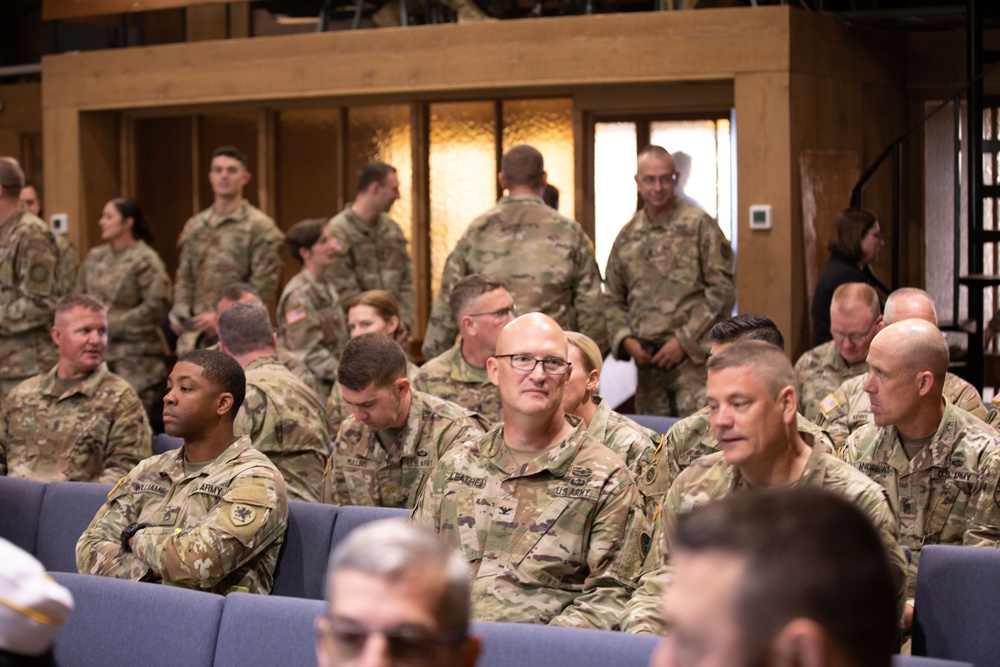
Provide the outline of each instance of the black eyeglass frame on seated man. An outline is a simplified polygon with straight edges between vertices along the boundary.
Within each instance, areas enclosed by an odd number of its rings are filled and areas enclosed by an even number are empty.
[[[407,626],[396,628],[377,629],[368,627],[346,619],[324,616],[317,618],[316,629],[319,641],[329,641],[335,646],[335,654],[344,659],[354,659],[363,653],[368,642],[373,635],[380,635],[386,641],[388,654],[392,659],[394,664],[405,665],[423,665],[434,659],[436,649],[440,646],[459,643],[468,637],[468,629],[460,630],[449,633],[435,633],[419,627]]]
[[[544,372],[551,375],[565,375],[569,370],[572,364],[568,360],[557,358],[550,358],[540,359],[536,358],[531,355],[522,353],[516,353],[512,354],[505,354],[493,355],[497,358],[507,358],[513,369],[525,372],[533,372],[536,366],[541,363]]]

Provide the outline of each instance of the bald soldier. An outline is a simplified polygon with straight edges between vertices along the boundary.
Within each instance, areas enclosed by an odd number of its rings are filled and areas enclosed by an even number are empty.
[[[800,402],[799,410],[809,421],[818,422],[822,413],[821,404],[822,399],[834,391],[846,380],[866,372],[868,368],[865,360],[873,337],[882,318],[878,294],[871,286],[863,283],[847,283],[838,287],[833,294],[830,310],[831,332],[833,340],[813,348],[802,355],[794,365]]]
[[[914,594],[922,545],[930,544],[1000,547],[1000,497],[997,486],[1000,478],[1000,443],[998,433],[979,419],[956,407],[942,393],[949,357],[948,348],[942,333],[930,322],[912,319],[889,325],[875,336],[867,359],[871,370],[863,389],[869,394],[874,423],[861,427],[849,436],[843,457],[885,488],[900,520],[902,544],[913,551],[908,580],[908,597]]]
[[[565,334],[553,319],[539,312],[515,318],[500,334],[496,355],[488,360],[489,378],[500,387],[504,422],[477,441],[452,449],[435,467],[414,510],[412,521],[433,528],[445,542],[461,551],[473,567],[472,609],[475,620],[533,623],[612,629],[631,588],[631,570],[622,547],[628,525],[646,525],[630,472],[618,456],[588,435],[582,419],[565,416],[561,403],[568,376],[572,371]]]
[[[818,423],[829,435],[838,449],[842,448],[851,432],[872,421],[871,405],[867,394],[863,388],[868,378],[868,372],[847,380],[834,392],[826,396],[820,404],[822,413]],[[935,305],[929,294],[919,288],[900,288],[890,294],[885,304],[883,319],[876,328],[880,331],[890,324],[908,319],[921,319],[937,326],[938,322]],[[945,376],[943,394],[952,404],[982,419],[986,419],[987,413],[980,394],[971,384],[949,372]]]
[[[639,585],[621,619],[622,629],[635,633],[664,633],[656,607],[663,590],[671,583],[671,559],[674,554],[673,533],[679,515],[687,513],[716,499],[768,488],[799,485],[820,487],[854,502],[872,522],[880,534],[896,575],[901,606],[906,563],[898,543],[899,526],[884,489],[843,461],[806,443],[796,429],[797,401],[792,366],[782,350],[764,341],[735,342],[709,359],[706,391],[712,430],[719,443],[719,452],[700,458],[675,478],[652,523],[652,533],[639,540],[643,548],[649,547],[643,566]]]

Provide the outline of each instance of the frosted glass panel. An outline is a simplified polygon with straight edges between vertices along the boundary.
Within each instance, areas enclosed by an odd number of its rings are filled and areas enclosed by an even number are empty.
[[[536,147],[543,155],[549,183],[559,189],[559,210],[564,215],[575,219],[574,157],[572,99],[542,99],[538,100],[526,100],[504,101],[502,106],[503,130],[503,152],[515,145],[525,143]]]
[[[411,198],[412,168],[410,109],[409,104],[352,107],[348,113],[347,189],[344,201],[352,201],[356,193],[357,171],[369,160],[380,160],[396,167],[399,177],[401,198],[393,204],[389,214],[400,226],[408,242],[408,246],[412,259],[412,203]]]
[[[619,231],[630,220],[636,209],[637,196],[634,178],[636,171],[637,139],[636,124],[632,122],[595,123],[594,195],[595,201],[595,252],[602,275],[604,275],[608,256]]]
[[[495,115],[493,102],[443,103],[430,105],[430,224],[431,292],[435,296],[440,286],[441,273],[448,255],[473,218],[493,206],[496,202],[497,180],[495,142]]]

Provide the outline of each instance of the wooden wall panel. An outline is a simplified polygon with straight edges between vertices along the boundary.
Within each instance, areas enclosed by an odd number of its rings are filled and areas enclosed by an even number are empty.
[[[29,179],[43,181],[43,175],[39,171],[41,165],[32,165],[33,159],[31,141],[26,142],[24,138],[37,139],[42,132],[41,95],[41,84],[0,84],[0,104],[2,108],[0,115],[0,155],[11,156],[19,160],[25,169]]]
[[[119,141],[120,137],[119,114],[112,112],[93,112],[80,115],[81,157],[83,187],[81,192],[82,214],[78,222],[82,229],[79,235],[84,241],[82,247],[77,247],[81,252],[81,259],[85,254],[84,249],[100,244],[100,231],[97,223],[106,202],[120,195],[120,185],[121,179]]]
[[[253,178],[244,189],[244,197],[252,204],[259,207],[259,195],[256,178],[262,166],[261,158],[266,157],[259,154],[258,114],[251,111],[245,112],[211,113],[201,116],[198,123],[199,131],[197,160],[199,184],[199,211],[209,207],[215,199],[207,179],[213,153],[216,148],[223,146],[233,146],[247,155],[250,169]]]

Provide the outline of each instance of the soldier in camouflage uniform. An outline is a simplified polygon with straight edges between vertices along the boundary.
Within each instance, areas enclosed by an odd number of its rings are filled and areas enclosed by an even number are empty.
[[[346,317],[335,286],[326,276],[326,270],[334,260],[333,239],[325,228],[325,220],[303,220],[287,231],[286,240],[291,255],[303,266],[302,270],[287,283],[279,300],[277,311],[279,342],[302,362],[314,375],[320,396],[328,396],[336,381],[338,361],[343,348],[349,338]]]
[[[818,422],[829,435],[838,449],[843,447],[850,433],[872,421],[871,404],[863,387],[869,377],[867,372],[847,380],[834,392],[826,396],[820,404],[821,414]],[[879,331],[889,324],[909,319],[922,319],[936,326],[938,322],[935,305],[929,294],[919,288],[901,288],[891,293],[885,303],[883,318],[877,327]],[[986,419],[987,413],[981,395],[971,384],[951,373],[946,373],[943,390],[944,395],[951,403],[981,419]]]
[[[44,223],[21,206],[19,196],[24,180],[24,173],[14,158],[0,157],[0,400],[20,382],[48,368],[54,355],[49,331],[57,297],[56,272],[57,252],[52,235]]]
[[[325,484],[324,501],[338,505],[350,505],[412,508],[429,474],[442,455],[453,447],[480,438],[488,426],[481,417],[453,403],[412,390],[410,380],[406,376],[406,360],[398,344],[382,334],[368,333],[352,339],[345,350],[339,381],[345,403],[355,413],[344,421],[333,444],[331,461]]]
[[[808,420],[819,423],[822,413],[821,403],[826,396],[833,392],[847,379],[868,372],[866,358],[871,341],[881,320],[880,305],[877,292],[865,283],[845,283],[835,290],[831,306],[831,332],[833,340],[813,348],[802,355],[795,364],[799,401],[799,410]]]
[[[170,313],[171,328],[178,335],[177,352],[181,354],[193,349],[207,347],[217,341],[216,314],[213,305],[217,291],[230,283],[243,281],[252,284],[266,303],[275,297],[282,266],[281,249],[283,236],[272,219],[243,199],[243,189],[251,177],[246,156],[233,147],[220,147],[213,154],[209,176],[215,198],[213,206],[187,220],[179,239],[180,254],[174,289],[173,307]]]
[[[88,481],[115,482],[151,453],[152,433],[147,416],[134,390],[121,378],[108,371],[103,355],[107,337],[107,317],[103,304],[86,295],[67,295],[58,302],[52,335],[59,350],[59,362],[52,370],[23,382],[8,395],[0,408],[0,474],[44,481]]]
[[[239,362],[246,376],[246,395],[233,425],[234,433],[240,436],[249,435],[254,448],[268,457],[285,479],[289,499],[318,503],[322,497],[323,472],[326,466],[330,439],[324,407],[315,393],[283,366],[275,355],[275,336],[272,332],[269,316],[263,305],[242,303],[231,306],[220,315],[218,322],[221,349]]]
[[[414,389],[458,404],[481,415],[492,425],[499,423],[502,418],[499,390],[489,379],[486,372],[486,360],[495,353],[496,343],[500,331],[516,314],[516,307],[503,282],[495,277],[472,274],[461,279],[450,292],[449,305],[461,337],[450,350],[424,363],[414,381]]]
[[[597,393],[603,358],[597,344],[588,337],[577,332],[566,332],[568,346],[568,358],[574,368],[565,387],[562,404],[563,410],[582,419],[589,435],[610,449],[622,459],[633,473],[640,475],[652,457],[655,445],[662,438],[653,431],[614,411]]]
[[[65,233],[53,233],[58,255],[56,270],[56,279],[55,292],[57,296],[62,296],[73,291],[80,266],[79,255],[75,246],[66,236]],[[19,200],[28,212],[45,222],[42,211],[40,189],[36,184],[26,181],[21,190]],[[49,366],[56,363],[57,355],[52,348],[53,357]]]
[[[461,550],[473,568],[472,611],[475,619],[612,629],[633,584],[634,565],[622,547],[630,525],[646,525],[631,475],[620,458],[587,434],[582,420],[566,416],[560,405],[568,371],[566,336],[554,320],[538,312],[515,319],[501,332],[496,356],[488,361],[489,377],[500,386],[505,421],[476,442],[466,444],[446,454],[434,470],[413,513],[412,521],[432,528],[450,545]]]
[[[705,365],[710,345],[706,337],[712,325],[730,314],[736,299],[734,258],[731,246],[714,219],[675,195],[677,174],[671,155],[660,146],[649,146],[640,152],[635,180],[644,205],[620,231],[607,260],[605,300],[612,353],[619,359],[634,359],[638,368],[638,384],[635,397],[636,411],[641,414],[684,417],[704,406]]]
[[[159,405],[167,372],[167,356],[169,352],[161,327],[170,308],[171,283],[161,258],[150,246],[153,237],[151,226],[134,199],[116,198],[105,204],[100,222],[102,237],[107,243],[91,249],[86,258],[76,286],[76,291],[93,296],[107,305],[109,326],[108,345],[105,357],[110,369],[130,383],[139,395],[148,413]]]
[[[184,439],[183,447],[143,461],[118,483],[77,543],[77,569],[82,573],[141,581],[168,583],[221,594],[233,591],[267,594],[272,588],[274,569],[287,526],[288,512],[285,481],[266,456],[252,448],[248,437],[233,439],[233,419],[242,402],[245,380],[238,363],[219,351],[199,350],[180,357],[169,378],[164,411],[167,434]]]
[[[884,490],[848,465],[822,450],[810,447],[795,430],[797,402],[792,367],[784,353],[772,344],[753,340],[734,343],[709,358],[707,394],[712,428],[723,450],[698,459],[675,479],[653,518],[652,535],[644,533],[638,541],[647,550],[639,586],[621,618],[622,629],[630,632],[660,634],[664,631],[656,607],[670,579],[671,538],[678,516],[716,499],[760,488],[796,485],[818,486],[851,500],[869,517],[881,535],[897,578],[901,605],[906,562],[898,543],[899,526]]]
[[[399,226],[388,214],[393,203],[400,197],[398,176],[395,168],[382,162],[374,161],[366,164],[358,173],[358,187],[355,200],[328,222],[327,229],[336,253],[334,261],[328,270],[328,276],[339,292],[341,302],[345,303],[364,291],[381,289],[393,294],[399,305],[403,327],[400,342],[404,344],[407,333],[413,324],[414,288],[412,263],[407,250],[407,242]]]
[[[1000,433],[943,398],[942,389],[949,358],[948,346],[938,328],[927,322],[913,319],[891,324],[874,337],[868,357],[871,370],[864,389],[869,393],[874,422],[850,434],[843,457],[885,488],[900,519],[901,543],[912,550],[908,587],[909,597],[914,594],[922,546],[927,544],[1000,546],[1000,496],[996,495],[1000,469]]]
[[[522,312],[542,312],[552,317],[566,330],[580,331],[595,340],[604,352],[608,347],[604,308],[602,302],[600,273],[594,256],[592,243],[579,224],[547,206],[538,194],[547,182],[542,155],[531,146],[517,145],[508,150],[501,160],[500,186],[510,193],[499,200],[497,206],[474,219],[449,256],[443,269],[440,289],[433,304],[423,346],[424,356],[429,359],[444,353],[453,346],[458,331],[449,307],[450,292],[462,277],[475,273],[496,276],[502,280]]]

